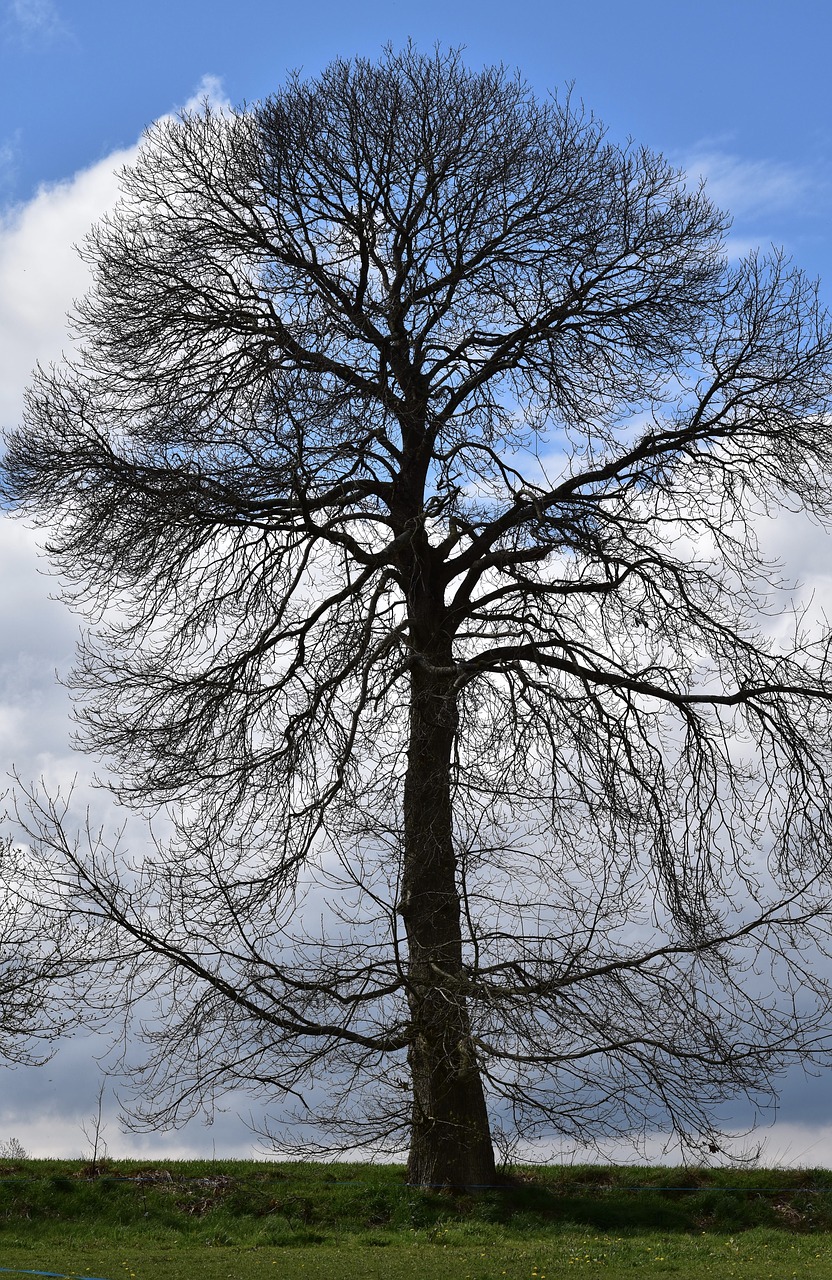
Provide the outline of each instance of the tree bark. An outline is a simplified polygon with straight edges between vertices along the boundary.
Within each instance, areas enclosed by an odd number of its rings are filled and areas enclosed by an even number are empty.
[[[446,655],[431,655],[433,662],[414,665],[411,677],[410,738],[404,800],[405,845],[400,910],[405,925],[409,956],[409,999],[412,1033],[409,1056],[413,1093],[412,1126],[408,1173],[411,1184],[468,1187],[494,1184],[495,1164],[481,1075],[471,1036],[470,1020],[462,984],[463,977],[460,902],[453,837],[450,772],[457,713],[455,695],[449,677],[436,675],[435,666],[450,666],[450,645]]]

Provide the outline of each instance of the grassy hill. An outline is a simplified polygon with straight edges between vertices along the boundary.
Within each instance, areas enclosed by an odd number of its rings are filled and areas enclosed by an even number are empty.
[[[603,1274],[607,1280],[642,1273],[690,1278],[713,1275],[760,1278],[817,1276],[832,1280],[832,1171],[574,1167],[515,1169],[504,1185],[465,1195],[409,1188],[401,1166],[216,1161],[166,1162],[104,1161],[95,1166],[66,1160],[0,1160],[0,1268],[95,1276],[105,1280],[239,1280],[269,1276],[456,1280],[539,1280],[567,1274]]]

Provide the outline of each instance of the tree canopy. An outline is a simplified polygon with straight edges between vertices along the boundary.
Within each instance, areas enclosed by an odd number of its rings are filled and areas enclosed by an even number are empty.
[[[205,109],[154,125],[123,180],[121,204],[93,230],[84,252],[94,280],[74,319],[78,355],[34,378],[24,424],[7,438],[5,493],[48,532],[48,552],[91,622],[74,677],[81,743],[108,761],[120,802],[172,816],[174,834],[131,859],[95,839],[78,842],[49,800],[35,798],[10,906],[76,961],[65,983],[90,1012],[141,1006],[149,1049],[138,1082],[145,1123],[175,1123],[235,1085],[253,1089],[322,1131],[321,1143],[409,1150],[413,1181],[468,1185],[494,1180],[491,1122],[508,1133],[582,1140],[664,1127],[691,1143],[713,1143],[720,1105],[740,1092],[756,1098],[791,1056],[821,1052],[830,988],[814,957],[828,945],[832,730],[827,633],[768,625],[781,583],[756,542],[756,518],[783,503],[830,519],[830,328],[813,285],[780,254],[726,257],[727,218],[683,175],[647,149],[616,145],[569,97],[542,101],[505,69],[468,70],[457,52],[407,49],[370,61],[336,61],[314,80],[295,76],[267,102],[233,112]]]

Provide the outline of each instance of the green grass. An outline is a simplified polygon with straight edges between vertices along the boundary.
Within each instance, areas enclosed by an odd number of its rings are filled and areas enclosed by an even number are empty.
[[[565,1276],[599,1274],[611,1280],[637,1275],[791,1280],[796,1276],[832,1280],[832,1171],[698,1170],[585,1167],[516,1170],[509,1186],[463,1195],[409,1188],[400,1167],[243,1162],[109,1163],[99,1177],[79,1161],[0,1161],[0,1267],[120,1280],[305,1280],[336,1276],[340,1280],[549,1280]]]
[[[316,1280],[320,1277],[346,1280],[560,1280],[565,1276],[597,1276],[609,1280],[675,1276],[679,1280],[700,1280],[705,1277],[735,1277],[739,1280],[828,1280],[832,1275],[832,1237],[811,1238],[755,1230],[740,1238],[709,1234],[702,1238],[641,1233],[629,1237],[595,1236],[565,1231],[558,1238],[540,1242],[437,1246],[421,1242],[370,1246],[357,1244],[275,1248],[201,1248],[194,1245],[115,1248],[110,1244],[69,1245],[51,1252],[0,1249],[3,1266],[59,1271],[72,1276],[92,1275],[112,1280],[271,1280]]]

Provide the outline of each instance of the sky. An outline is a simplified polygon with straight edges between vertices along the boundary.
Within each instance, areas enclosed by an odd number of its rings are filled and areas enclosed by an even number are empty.
[[[0,0],[0,427],[19,420],[23,393],[34,363],[57,359],[67,344],[64,314],[85,287],[85,272],[73,248],[116,198],[116,170],[133,158],[142,130],[154,120],[203,98],[240,104],[266,97],[295,68],[313,75],[335,56],[377,56],[385,43],[462,46],[472,67],[501,62],[520,69],[539,94],[573,84],[573,94],[606,123],[613,139],[647,145],[707,182],[710,195],[734,216],[729,249],[736,256],[753,245],[781,244],[810,275],[821,277],[821,298],[832,305],[832,113],[828,93],[832,10],[827,0],[597,0],[584,6],[562,0],[423,0],[419,5],[268,0],[237,0],[233,8],[212,0],[149,0],[127,6],[108,0]],[[63,783],[77,774],[84,793],[93,766],[72,752],[68,698],[57,677],[70,667],[76,622],[56,599],[31,530],[0,517],[0,774],[15,765],[23,777]],[[0,1143],[14,1136],[34,1155],[79,1155],[87,1144],[80,1125],[94,1110],[100,1075],[93,1056],[96,1045],[82,1039],[64,1047],[46,1069],[0,1069]],[[776,1124],[764,1137],[764,1159],[784,1163],[832,1165],[832,1088],[826,1076],[807,1081],[796,1072],[786,1080]],[[251,1105],[230,1106],[209,1128],[193,1123],[177,1134],[140,1139],[120,1133],[108,1088],[106,1137],[113,1153],[248,1155],[254,1144],[245,1122]],[[830,541],[784,514],[768,530],[771,547],[818,598],[832,600]]]

